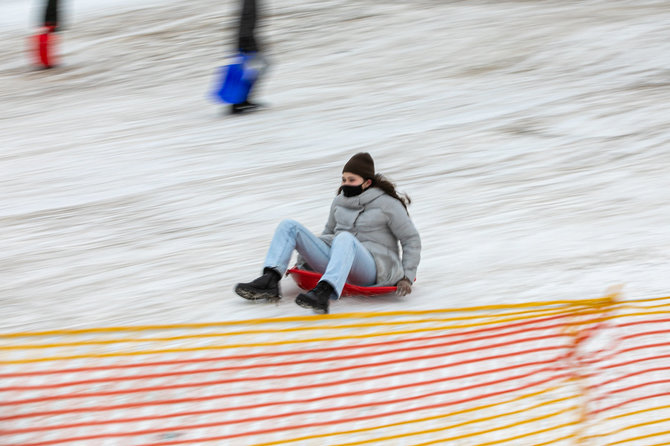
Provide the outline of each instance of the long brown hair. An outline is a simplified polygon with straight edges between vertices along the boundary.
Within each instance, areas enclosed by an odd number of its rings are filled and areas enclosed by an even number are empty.
[[[370,187],[377,187],[379,188],[388,195],[400,201],[404,208],[408,211],[408,207],[412,201],[409,196],[405,193],[398,193],[396,189],[396,185],[384,176],[384,175],[377,173],[372,180],[372,183]],[[342,192],[342,187],[340,186],[337,193],[338,195]]]

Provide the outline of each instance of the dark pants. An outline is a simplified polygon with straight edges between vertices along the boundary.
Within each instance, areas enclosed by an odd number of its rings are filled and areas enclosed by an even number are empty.
[[[47,0],[44,18],[44,26],[51,27],[49,26],[58,27],[58,0]]]
[[[255,31],[257,20],[257,0],[242,0],[240,11],[240,17],[237,41],[237,48],[240,52],[249,53],[255,53],[260,51],[259,45],[256,39]]]

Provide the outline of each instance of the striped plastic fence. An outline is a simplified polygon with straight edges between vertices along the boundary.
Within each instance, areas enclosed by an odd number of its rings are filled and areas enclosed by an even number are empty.
[[[670,298],[622,301],[610,296],[602,299],[418,311],[337,314],[200,324],[121,327],[0,334],[0,445],[172,445],[195,444],[270,445],[432,445],[670,445]]]

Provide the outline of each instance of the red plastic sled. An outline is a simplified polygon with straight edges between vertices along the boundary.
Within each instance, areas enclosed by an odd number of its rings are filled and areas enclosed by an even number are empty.
[[[397,288],[396,286],[359,286],[347,283],[344,286],[342,293],[343,296],[359,295],[370,296],[386,294],[395,292]],[[299,287],[305,290],[310,290],[314,288],[323,274],[311,271],[303,270],[296,268],[290,268],[287,272],[294,280]]]

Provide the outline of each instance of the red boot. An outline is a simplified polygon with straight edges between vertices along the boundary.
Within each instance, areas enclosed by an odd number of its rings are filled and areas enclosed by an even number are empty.
[[[39,34],[35,35],[36,58],[36,64],[44,68],[51,68],[56,65],[55,58],[57,37],[55,31],[55,26],[46,26],[41,28]]]

